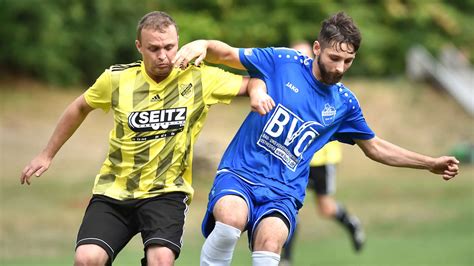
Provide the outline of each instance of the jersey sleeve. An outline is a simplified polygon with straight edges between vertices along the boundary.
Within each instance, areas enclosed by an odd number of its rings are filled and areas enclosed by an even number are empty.
[[[107,112],[109,111],[111,104],[111,75],[109,70],[105,70],[99,77],[93,85],[84,93],[84,97],[87,103],[93,108],[99,108]]]
[[[341,125],[338,131],[333,135],[331,140],[337,140],[344,143],[354,145],[355,143],[354,139],[359,139],[366,140],[371,139],[375,137],[375,133],[371,130],[366,121],[364,117],[361,109],[357,100],[354,95],[348,105],[349,110],[344,122]]]
[[[275,52],[274,48],[239,48],[239,57],[242,64],[247,70],[250,76],[262,79],[265,77],[271,76],[274,71],[275,67],[275,62],[274,58]]]
[[[238,93],[242,84],[243,77],[223,70],[219,68],[203,65],[201,66],[202,70],[203,98],[205,104],[210,105],[214,104],[219,103],[229,104],[232,100]]]

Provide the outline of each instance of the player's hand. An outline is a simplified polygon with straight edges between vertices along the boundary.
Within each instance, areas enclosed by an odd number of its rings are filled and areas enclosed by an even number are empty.
[[[31,180],[30,179],[33,174],[37,177],[41,176],[49,167],[51,163],[51,159],[46,156],[42,154],[40,154],[32,160],[23,170],[21,174],[20,181],[22,185],[26,182],[29,186],[31,184]]]
[[[433,173],[442,175],[443,179],[445,180],[449,180],[455,177],[459,172],[459,162],[455,157],[447,156],[441,156],[443,157],[436,158],[433,165],[429,170]]]
[[[206,56],[207,52],[207,40],[196,40],[185,45],[180,48],[172,62],[174,67],[178,67],[182,69],[185,69],[191,61],[195,59],[194,65],[198,66],[203,61]]]
[[[268,113],[275,107],[275,103],[273,99],[267,94],[267,90],[266,85],[263,80],[256,78],[251,78],[247,86],[248,96],[249,94],[250,100],[251,110],[257,112],[261,115],[264,115]]]
[[[268,113],[275,107],[275,103],[273,99],[265,92],[261,91],[253,92],[253,96],[250,97],[251,110],[257,112],[261,115],[264,115]]]

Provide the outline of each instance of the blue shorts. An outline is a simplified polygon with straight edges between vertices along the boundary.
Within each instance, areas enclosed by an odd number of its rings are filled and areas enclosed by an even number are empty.
[[[202,233],[207,238],[214,228],[215,224],[215,220],[213,214],[213,209],[217,201],[224,196],[229,195],[235,195],[239,196],[245,200],[249,210],[247,226],[244,230],[248,230],[248,237],[250,249],[252,249],[253,237],[253,233],[262,219],[275,214],[286,219],[285,223],[289,224],[289,234],[287,242],[292,236],[296,226],[296,219],[298,212],[297,206],[294,198],[284,195],[279,195],[263,184],[259,183],[253,183],[238,175],[227,170],[220,170],[216,177],[213,186],[209,195],[209,200],[206,213],[203,220],[202,227]]]

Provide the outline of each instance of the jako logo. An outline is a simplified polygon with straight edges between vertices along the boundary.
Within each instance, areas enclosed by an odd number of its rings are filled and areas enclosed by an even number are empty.
[[[300,92],[299,91],[299,89],[290,82],[288,82],[285,86],[289,88],[296,93]]]

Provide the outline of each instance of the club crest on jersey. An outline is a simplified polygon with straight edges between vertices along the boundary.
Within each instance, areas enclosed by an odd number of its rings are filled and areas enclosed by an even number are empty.
[[[323,111],[322,112],[322,120],[324,125],[327,126],[329,125],[333,122],[336,115],[336,109],[332,106],[327,103],[326,103]]]
[[[181,96],[186,97],[184,98],[189,98],[192,92],[192,90],[193,84],[191,83],[187,84],[183,84],[179,86],[179,88]]]
[[[136,132],[142,132],[162,130],[183,130],[186,120],[187,107],[182,107],[180,108],[171,108],[167,109],[146,111],[132,112],[128,117],[128,124],[131,129]]]
[[[316,129],[316,127],[325,127],[316,121],[305,121],[292,112],[281,104],[279,104],[276,108],[269,121],[268,120],[258,141],[257,140],[257,145],[263,148],[280,160],[291,170],[294,171],[303,157],[302,155],[313,141],[320,135]]]

